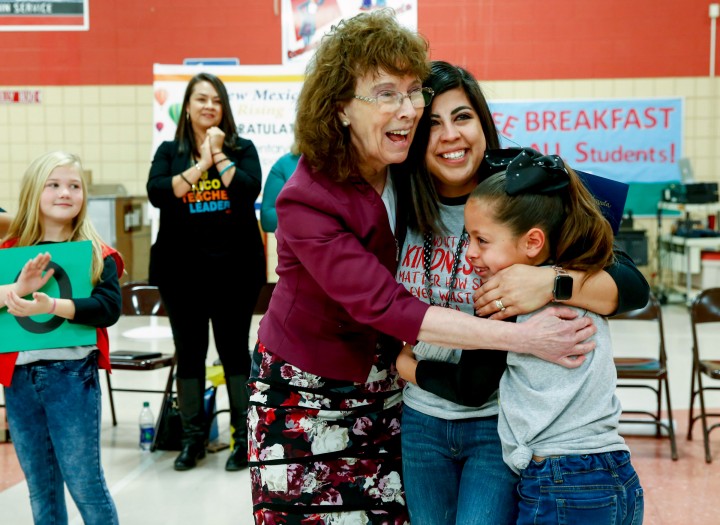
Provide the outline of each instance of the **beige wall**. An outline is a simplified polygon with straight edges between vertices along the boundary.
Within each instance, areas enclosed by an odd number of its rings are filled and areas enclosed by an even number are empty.
[[[123,183],[130,194],[145,194],[145,185],[152,153],[152,108],[153,94],[151,86],[134,86],[4,87],[0,86],[0,90],[36,89],[41,91],[41,105],[12,104],[0,106],[0,206],[10,211],[16,211],[20,179],[33,158],[47,151],[66,150],[80,155],[86,169],[91,170],[94,183]]]
[[[0,90],[39,89],[42,93],[42,103],[38,105],[7,104],[0,106],[0,206],[12,212],[16,210],[20,179],[30,161],[39,154],[56,149],[63,149],[80,154],[95,183],[123,183],[131,195],[144,195],[145,183],[152,154],[152,107],[153,95],[151,86],[126,86],[6,87],[0,86]],[[720,181],[720,78],[697,78],[678,78],[554,81],[498,81],[481,83],[489,99],[563,99],[586,98],[685,97],[684,153],[691,159],[697,181]],[[654,220],[638,220],[640,227],[647,229],[651,241],[655,235]]]

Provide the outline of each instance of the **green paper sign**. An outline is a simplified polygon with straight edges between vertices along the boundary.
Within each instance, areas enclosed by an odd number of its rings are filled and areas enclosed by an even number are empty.
[[[0,284],[7,284],[15,282],[25,264],[40,253],[48,252],[52,255],[49,267],[55,270],[54,275],[40,291],[54,298],[89,298],[92,291],[91,275],[92,245],[91,241],[80,241],[4,249],[0,249]],[[87,345],[96,344],[97,337],[95,328],[85,325],[69,323],[66,319],[55,315],[45,314],[29,317],[14,317],[4,307],[0,312],[0,353]]]

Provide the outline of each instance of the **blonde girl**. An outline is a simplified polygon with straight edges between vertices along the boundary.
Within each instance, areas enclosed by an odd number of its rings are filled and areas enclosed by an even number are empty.
[[[118,320],[121,308],[119,278],[123,270],[122,259],[116,251],[105,245],[87,218],[87,190],[80,159],[75,155],[63,152],[52,152],[40,156],[31,163],[22,180],[18,211],[0,248],[19,247],[88,240],[92,242],[91,280],[93,287],[90,297],[52,297],[38,290],[47,279],[39,276],[50,258],[38,256],[23,269],[25,286],[0,286],[0,307],[6,307],[9,314],[19,317],[52,314],[71,323],[88,325],[97,328],[97,344],[0,354],[0,383],[4,383],[8,422],[19,461],[27,480],[34,522],[64,524],[69,521],[63,491],[67,487],[86,525],[118,524],[117,511],[108,490],[100,460],[100,431],[101,411],[98,365],[109,370],[109,348],[106,328]],[[32,297],[24,298],[20,293],[34,291]]]

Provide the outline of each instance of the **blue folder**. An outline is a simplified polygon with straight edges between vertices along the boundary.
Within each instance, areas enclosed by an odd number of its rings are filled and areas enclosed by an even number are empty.
[[[595,199],[601,211],[605,217],[610,223],[615,234],[618,232],[623,215],[625,204],[627,197],[629,185],[624,183],[596,175],[581,171],[575,170]]]

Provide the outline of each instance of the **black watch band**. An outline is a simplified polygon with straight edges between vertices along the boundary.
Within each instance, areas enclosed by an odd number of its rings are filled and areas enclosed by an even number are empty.
[[[552,266],[556,273],[553,289],[553,301],[565,301],[572,298],[573,286],[573,279],[561,266]]]

